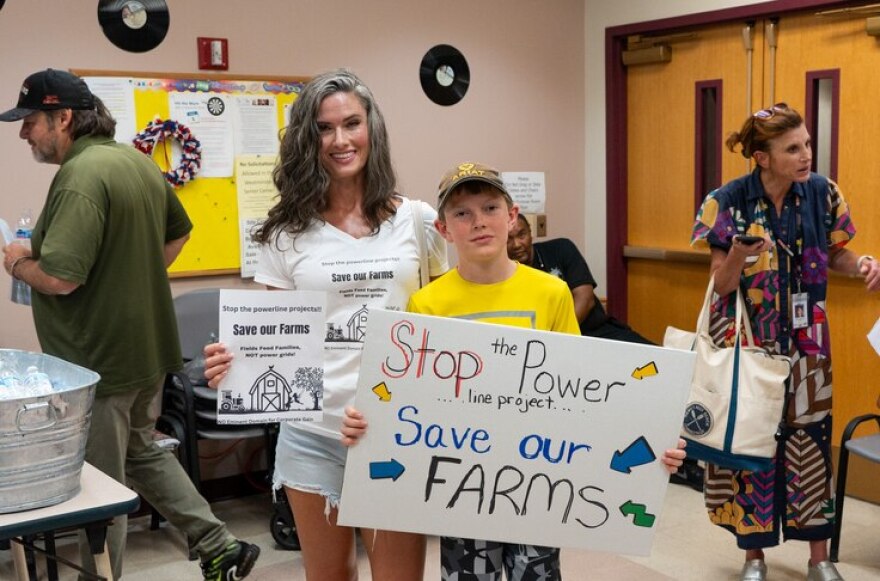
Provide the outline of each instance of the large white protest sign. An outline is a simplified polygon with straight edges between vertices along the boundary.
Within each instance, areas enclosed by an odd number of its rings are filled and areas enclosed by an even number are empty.
[[[669,476],[659,459],[665,450],[676,446],[694,363],[694,354],[689,352],[503,326],[371,309],[355,404],[370,425],[365,436],[348,454],[338,522],[348,525],[520,543],[644,554],[649,553]]]
[[[326,294],[318,291],[278,291],[220,290],[219,338],[235,356],[227,376],[218,387],[217,422],[221,424],[246,424],[275,422],[288,420],[305,421],[320,421],[323,413],[323,351],[326,314]]]

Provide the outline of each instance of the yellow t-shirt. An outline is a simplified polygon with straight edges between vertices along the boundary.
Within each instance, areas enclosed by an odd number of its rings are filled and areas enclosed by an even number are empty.
[[[533,329],[560,332],[580,335],[571,293],[566,283],[556,277],[532,268],[518,264],[514,275],[504,281],[491,284],[478,284],[464,280],[459,274],[457,269],[453,269],[412,295],[407,308],[412,313],[457,318]]]

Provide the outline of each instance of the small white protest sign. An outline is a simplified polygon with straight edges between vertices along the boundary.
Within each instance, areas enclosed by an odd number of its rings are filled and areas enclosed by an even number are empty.
[[[573,547],[648,555],[669,477],[659,458],[665,450],[676,446],[694,363],[694,354],[690,352],[497,325],[379,310],[370,311],[355,406],[364,412],[369,427],[363,440],[349,450],[338,522],[345,525],[550,546]]]
[[[249,424],[285,421],[321,421],[323,412],[323,353],[326,312],[326,293],[314,291],[282,291],[220,290],[219,338],[235,356],[233,363],[218,389],[217,424]]]

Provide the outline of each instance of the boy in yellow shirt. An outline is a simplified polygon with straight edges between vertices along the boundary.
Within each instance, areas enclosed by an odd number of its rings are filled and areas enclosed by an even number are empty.
[[[517,220],[519,209],[513,202],[497,170],[478,163],[462,163],[446,173],[439,185],[437,229],[446,241],[454,245],[459,259],[458,266],[418,291],[410,298],[408,310],[414,313],[457,318],[579,335],[580,331],[576,317],[571,293],[566,284],[558,278],[509,259],[507,252],[508,233]],[[441,537],[441,576],[444,581],[500,580],[504,571],[509,581],[561,580],[559,548],[450,537]],[[353,445],[365,432],[367,425],[359,411],[348,407],[342,431],[344,444]],[[673,473],[685,457],[684,450],[667,450],[662,459],[668,470]]]

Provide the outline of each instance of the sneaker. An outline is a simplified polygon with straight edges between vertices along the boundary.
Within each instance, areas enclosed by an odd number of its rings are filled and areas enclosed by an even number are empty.
[[[244,579],[251,571],[260,553],[260,547],[238,540],[231,543],[218,554],[211,558],[202,560],[201,565],[204,580],[212,581],[233,581]]]
[[[843,577],[840,575],[835,566],[830,560],[820,562],[814,566],[808,563],[808,572],[807,581],[844,581]]]
[[[762,559],[751,559],[753,560],[746,561],[742,569],[740,580],[743,581],[766,581],[767,567],[765,563]]]

